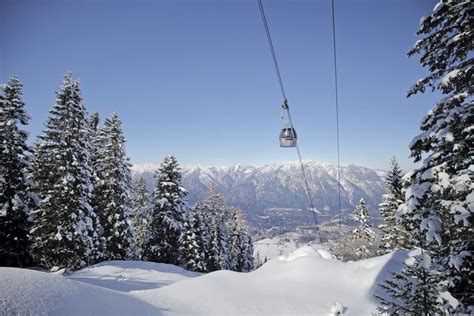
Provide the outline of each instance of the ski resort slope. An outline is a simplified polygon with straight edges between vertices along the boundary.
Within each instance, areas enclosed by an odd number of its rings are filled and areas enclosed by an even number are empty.
[[[107,261],[83,269],[67,276],[69,279],[95,285],[114,290],[124,292],[129,292],[139,290],[154,289],[169,285],[189,278],[201,275],[200,273],[188,271],[174,265],[157,263],[140,261]]]
[[[178,314],[235,315],[239,314],[270,315],[331,315],[331,310],[342,309],[345,315],[369,315],[376,310],[376,303],[373,297],[374,290],[380,293],[376,285],[388,276],[389,271],[399,271],[402,264],[411,254],[401,251],[363,261],[343,263],[334,259],[325,250],[318,250],[305,246],[287,255],[272,259],[254,272],[244,273],[221,271],[200,275],[169,265],[145,262],[123,261],[108,261],[65,276],[23,269],[0,268],[0,315],[18,314],[77,315],[169,315]]]
[[[70,280],[60,275],[25,269],[9,268],[0,268],[0,315],[155,315],[159,313],[155,307],[133,297],[115,291]]]
[[[369,315],[377,309],[373,295],[376,285],[386,274],[387,262],[391,271],[399,269],[404,256],[402,252],[358,262],[344,263],[331,258],[327,251],[316,251],[309,247],[303,247],[288,255],[273,259],[254,272],[245,274],[228,271],[219,271],[154,290],[133,292],[132,295],[150,304],[181,314],[218,314],[295,315],[329,315],[332,306],[336,303],[342,304],[346,315]]]

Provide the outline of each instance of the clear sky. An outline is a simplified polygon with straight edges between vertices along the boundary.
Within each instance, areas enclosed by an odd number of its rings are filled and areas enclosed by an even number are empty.
[[[122,118],[128,153],[133,163],[160,162],[165,154],[174,153],[182,164],[229,165],[238,163],[259,165],[297,159],[296,152],[291,149],[280,149],[278,142],[281,98],[256,0],[123,1],[119,0],[44,0],[40,1],[0,0],[0,82],[5,82],[12,74],[17,74],[24,85],[24,100],[32,119],[29,128],[33,140],[42,129],[64,73],[70,70],[75,78],[80,78],[84,100],[89,112],[98,111],[103,118],[116,111]],[[391,156],[396,155],[404,168],[411,168],[408,144],[418,132],[419,123],[427,110],[433,106],[437,96],[430,94],[406,98],[407,89],[427,72],[418,62],[418,57],[408,59],[405,54],[415,41],[420,18],[429,13],[435,4],[435,0],[336,0],[336,17],[340,102],[341,163],[386,168]],[[304,158],[329,163],[336,163],[336,137],[330,0],[263,0],[301,148]]]

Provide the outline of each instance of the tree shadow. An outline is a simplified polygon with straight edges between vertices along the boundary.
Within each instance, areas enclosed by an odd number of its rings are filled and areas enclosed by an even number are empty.
[[[391,257],[382,268],[377,276],[375,281],[370,290],[370,295],[369,299],[377,304],[379,303],[374,295],[376,295],[385,298],[389,299],[389,296],[379,285],[392,276],[392,273],[399,273],[403,269],[403,265],[406,260],[411,257],[410,251],[404,250],[397,250],[391,254],[387,254],[391,256]]]
[[[145,281],[142,279],[130,277],[126,278],[122,278],[110,276],[106,277],[88,276],[68,276],[69,279],[113,290],[123,292],[127,292],[144,290],[155,289],[159,288],[176,283],[176,280],[164,280],[149,282]]]
[[[176,266],[167,264],[142,261],[119,261],[114,260],[103,262],[74,272],[65,276],[69,279],[121,292],[126,292],[155,289],[170,285],[183,280],[201,275],[200,273],[188,271]]]

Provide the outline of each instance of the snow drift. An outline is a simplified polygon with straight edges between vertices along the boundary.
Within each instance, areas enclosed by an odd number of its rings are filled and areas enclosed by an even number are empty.
[[[160,288],[191,277],[195,277],[200,275],[200,273],[188,271],[174,265],[140,261],[107,261],[86,268],[66,276],[72,280],[79,281],[118,291],[125,292],[140,290]]]
[[[134,315],[157,315],[157,308],[133,297],[114,291],[70,280],[60,275],[25,269],[9,268],[0,268],[0,315]]]
[[[203,275],[193,273],[171,265],[130,261],[109,261],[73,273],[66,277],[49,273],[13,268],[0,268],[0,314],[96,315],[179,314],[309,314],[328,315],[342,309],[346,315],[368,315],[376,310],[376,302],[373,296],[374,292],[380,293],[377,284],[387,277],[389,271],[399,271],[402,265],[413,253],[401,251],[363,261],[344,263],[332,258],[331,254],[324,250],[302,247],[288,255],[272,259],[254,272],[246,273],[219,271]]]

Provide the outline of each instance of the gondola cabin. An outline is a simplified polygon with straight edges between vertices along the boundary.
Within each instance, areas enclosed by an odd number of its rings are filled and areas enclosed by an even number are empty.
[[[289,127],[287,126],[282,129],[280,133],[280,147],[295,147],[297,143],[297,134],[294,128],[293,127]]]

